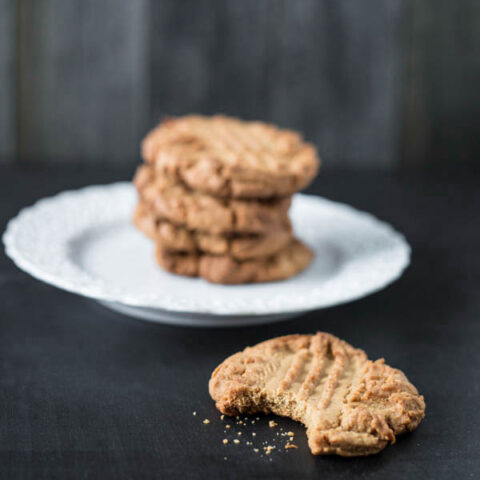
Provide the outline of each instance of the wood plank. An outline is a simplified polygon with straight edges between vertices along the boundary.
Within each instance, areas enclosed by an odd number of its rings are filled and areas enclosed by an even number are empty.
[[[199,2],[190,0],[179,2],[175,0],[165,0],[161,2],[152,2],[151,49],[150,53],[152,76],[151,118],[153,123],[165,115],[179,115],[194,111],[209,114],[221,112],[233,114],[247,118],[264,118],[267,114],[266,95],[267,19],[269,1],[260,2],[249,0],[240,2],[206,1]]]
[[[402,2],[398,0],[376,0],[371,7],[375,15],[361,3],[350,0],[325,1],[305,0],[298,2],[271,0],[245,0],[241,2],[164,0],[152,3],[152,37],[150,54],[152,69],[152,122],[166,114],[180,114],[192,111],[207,113],[220,111],[248,118],[261,118],[301,130],[318,145],[326,164],[389,168],[395,165],[398,157],[401,116],[401,40]]]
[[[20,15],[20,101],[19,105],[20,125],[20,153],[23,161],[43,159],[57,162],[136,162],[138,158],[138,143],[145,128],[145,115],[147,111],[147,72],[145,60],[146,44],[147,0],[107,0],[100,2],[92,0],[46,0],[39,2],[32,0],[21,0]]]
[[[480,153],[480,91],[479,86],[480,68],[480,3],[476,0],[463,0],[455,2],[429,0],[424,2],[409,2],[407,25],[409,38],[406,108],[405,114],[402,164],[415,168],[442,163],[462,162],[476,164]]]
[[[408,2],[397,0],[371,0],[368,8],[354,0],[273,0],[230,2],[219,0],[137,0],[69,0],[0,0],[0,158],[12,157],[18,144],[22,160],[35,160],[136,163],[138,156],[138,143],[146,130],[162,116],[196,111],[206,113],[223,112],[247,118],[260,118],[301,130],[317,144],[327,166],[394,168],[399,163],[416,167],[455,158],[474,163],[480,151],[476,124],[480,124],[479,67],[480,4],[477,0]],[[15,20],[17,5],[20,13],[18,31],[20,61],[17,69]],[[20,73],[16,106],[16,71]],[[403,59],[408,57],[408,68],[404,70]]]
[[[273,43],[279,46],[271,65],[273,86],[268,92],[272,118],[280,123],[299,128],[315,141],[327,164],[387,168],[395,166],[399,142],[398,129],[401,118],[400,97],[401,49],[400,32],[402,16],[401,2],[394,0],[373,2],[368,10],[361,2],[349,1],[325,1],[307,0],[303,2],[286,2],[279,19],[272,19],[271,30],[276,39]]]
[[[15,44],[16,30],[15,26],[16,14],[16,5],[15,0],[0,0],[0,163],[5,162],[13,161],[16,148],[16,138],[15,93]]]

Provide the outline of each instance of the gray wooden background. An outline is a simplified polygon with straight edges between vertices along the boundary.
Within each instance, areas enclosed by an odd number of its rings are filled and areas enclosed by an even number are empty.
[[[247,118],[264,119],[300,130],[317,144],[327,166],[347,166],[373,168],[420,167],[446,162],[475,163],[480,150],[479,140],[480,110],[480,0],[467,0],[177,0],[0,0],[0,162],[46,162],[114,164],[137,164],[139,140],[163,115],[222,112]]]

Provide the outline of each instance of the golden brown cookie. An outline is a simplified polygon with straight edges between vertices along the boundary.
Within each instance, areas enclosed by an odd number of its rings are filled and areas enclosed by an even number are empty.
[[[312,251],[298,240],[292,240],[286,247],[271,257],[239,261],[228,255],[217,256],[205,254],[184,254],[167,250],[157,244],[156,255],[158,263],[169,272],[187,276],[199,276],[212,283],[231,284],[255,283],[282,280],[297,274],[309,265],[313,257]]]
[[[155,240],[157,235],[157,228],[160,221],[156,216],[152,214],[151,210],[144,202],[140,200],[136,205],[133,218],[133,222],[137,229],[150,238]]]
[[[215,369],[209,383],[210,394],[220,412],[230,415],[262,413],[273,413],[302,422],[307,428],[308,443],[313,454],[336,454],[344,456],[357,456],[377,453],[389,443],[395,443],[395,435],[414,430],[424,417],[425,405],[423,398],[402,372],[385,364],[383,358],[374,362],[369,360],[364,352],[329,334],[319,332],[314,335],[293,335],[271,339],[231,356]]]
[[[291,202],[290,198],[281,198],[263,201],[249,200],[222,199],[190,190],[170,177],[163,175],[155,175],[153,168],[143,165],[137,171],[134,181],[140,196],[153,210],[156,215],[169,221],[178,226],[182,226],[190,230],[206,231],[212,234],[237,233],[246,233],[261,234],[277,230],[283,230],[288,221],[288,211]]]
[[[273,231],[263,235],[235,234],[216,235],[198,231],[190,231],[183,227],[179,227],[169,222],[156,217],[144,202],[140,201],[135,209],[134,222],[137,228],[145,234],[156,241],[162,248],[173,252],[206,253],[214,255],[229,255],[238,260],[244,260],[253,258],[266,257],[273,255],[285,247],[292,240],[292,230],[289,222],[282,230]]]
[[[304,142],[298,133],[261,122],[249,122],[220,115],[209,117],[190,115],[166,120],[148,134],[142,144],[142,154],[145,161],[154,165],[158,171],[180,180],[193,189],[217,196],[235,198],[267,198],[279,196],[288,196],[307,186],[317,173],[319,165],[318,155],[313,145]]]

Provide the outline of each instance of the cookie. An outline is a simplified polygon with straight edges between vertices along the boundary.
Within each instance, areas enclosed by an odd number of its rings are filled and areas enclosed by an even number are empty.
[[[228,415],[270,413],[286,416],[303,423],[307,429],[308,444],[313,454],[336,454],[344,456],[354,456],[374,454],[386,447],[388,443],[394,443],[396,435],[415,429],[424,417],[425,405],[423,398],[402,372],[385,364],[383,359],[370,361],[364,352],[329,334],[319,332],[314,335],[293,335],[271,339],[231,356],[215,369],[209,383],[209,392],[221,412]]]
[[[312,251],[298,240],[292,240],[286,247],[274,255],[267,258],[252,259],[243,261],[239,261],[228,255],[217,256],[205,254],[184,254],[167,250],[157,244],[156,257],[159,264],[167,271],[181,275],[190,276],[199,276],[212,283],[231,284],[255,283],[282,280],[297,274],[309,265],[313,257]]]
[[[175,252],[204,253],[215,255],[229,255],[238,260],[244,260],[253,258],[266,257],[273,255],[285,247],[292,240],[292,232],[290,223],[284,226],[284,229],[260,235],[237,234],[227,235],[218,235],[188,230],[156,217],[146,204],[139,202],[134,215],[134,222],[138,229],[157,242],[163,249]]]
[[[304,142],[298,133],[261,122],[249,122],[220,115],[209,117],[190,115],[166,120],[148,134],[142,144],[142,155],[145,161],[153,165],[160,172],[176,178],[195,190],[217,196],[233,198],[267,198],[281,196],[289,196],[308,185],[317,173],[319,165],[319,158],[313,145]]]
[[[291,202],[290,198],[279,198],[266,201],[223,199],[190,190],[184,185],[165,175],[155,175],[152,168],[144,165],[137,170],[134,181],[140,196],[153,210],[157,216],[165,219],[178,226],[182,226],[190,230],[205,231],[212,234],[239,233],[261,234],[279,230],[283,230],[288,221],[288,211]]]
[[[133,217],[133,222],[136,228],[148,237],[155,240],[157,235],[157,229],[159,221],[152,213],[150,208],[143,202],[139,201],[136,206]]]

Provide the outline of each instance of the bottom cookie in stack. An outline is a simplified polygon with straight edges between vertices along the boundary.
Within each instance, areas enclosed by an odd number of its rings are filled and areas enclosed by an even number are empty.
[[[220,235],[189,230],[175,225],[168,221],[158,218],[144,202],[140,201],[135,209],[134,222],[137,228],[156,242],[156,260],[165,270],[179,275],[201,277],[213,283],[230,284],[255,283],[282,280],[295,275],[307,267],[314,256],[309,248],[293,237],[290,223],[286,224],[284,229],[273,231],[264,235],[250,235],[242,234]]]
[[[276,281],[286,279],[295,275],[306,268],[312,262],[313,254],[310,249],[297,239],[293,239],[282,249],[273,255],[266,257],[254,258],[246,260],[239,260],[229,255],[213,255],[206,253],[193,253],[173,251],[165,248],[157,241],[156,246],[156,255],[157,261],[165,270],[179,275],[201,277],[210,282],[224,284],[241,284]]]

